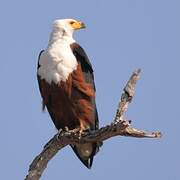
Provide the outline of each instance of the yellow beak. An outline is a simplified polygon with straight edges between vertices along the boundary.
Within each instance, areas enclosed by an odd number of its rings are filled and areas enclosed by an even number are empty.
[[[76,29],[74,30],[79,29],[86,28],[85,24],[82,22],[79,21],[75,22],[71,25],[73,29]]]

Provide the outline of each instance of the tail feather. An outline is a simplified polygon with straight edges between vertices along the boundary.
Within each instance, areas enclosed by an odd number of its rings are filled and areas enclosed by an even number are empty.
[[[82,163],[89,169],[91,168],[93,161],[93,159],[95,155],[98,151],[99,149],[99,145],[96,144],[98,143],[88,143],[88,144],[72,145],[71,146],[73,150]]]

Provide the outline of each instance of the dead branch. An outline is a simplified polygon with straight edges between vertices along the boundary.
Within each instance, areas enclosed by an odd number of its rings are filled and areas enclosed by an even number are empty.
[[[79,132],[69,131],[61,131],[56,134],[44,147],[43,151],[34,159],[29,168],[28,174],[25,179],[26,180],[39,180],[44,170],[47,166],[48,162],[54,157],[59,150],[66,146],[70,144],[74,144],[81,143],[81,144],[91,142],[98,142],[100,143],[112,137],[117,136],[127,136],[141,138],[158,138],[162,137],[160,132],[155,132],[149,133],[143,130],[139,130],[131,127],[130,125],[130,121],[125,120],[124,115],[124,114],[127,109],[130,102],[131,102],[135,92],[135,87],[136,83],[139,78],[140,74],[140,70],[136,70],[132,75],[126,85],[124,89],[124,91],[121,97],[121,100],[118,106],[115,118],[113,122],[111,124],[101,128],[99,130],[95,130],[90,132],[86,132],[82,135],[80,136]]]

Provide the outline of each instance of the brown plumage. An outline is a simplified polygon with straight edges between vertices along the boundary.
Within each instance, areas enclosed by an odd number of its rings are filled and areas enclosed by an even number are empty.
[[[95,94],[94,90],[93,90],[91,85],[85,82],[82,72],[80,64],[78,64],[77,69],[71,74],[66,82],[61,81],[58,85],[53,82],[52,81],[51,85],[47,83],[44,79],[42,81],[38,75],[39,86],[41,87],[41,93],[43,100],[43,104],[45,104],[55,125],[58,130],[61,128],[63,129],[67,126],[69,129],[73,129],[79,127],[81,122],[86,125],[90,127],[91,127],[95,126],[95,122],[91,121],[93,120],[93,108],[91,102],[91,98],[94,98]]]
[[[87,56],[82,48],[78,44],[74,43],[71,46],[72,51],[76,58],[78,63],[76,70],[71,73],[66,81],[61,81],[58,85],[51,81],[51,84],[48,83],[38,75],[38,79],[39,85],[40,90],[43,101],[43,107],[47,106],[46,107],[52,119],[54,124],[58,130],[62,128],[63,130],[66,126],[70,129],[80,128],[80,131],[87,130],[93,130],[98,128],[98,117],[95,102],[95,87],[94,82],[93,71],[91,65]],[[79,145],[75,146],[71,146],[81,161],[89,168],[91,167],[93,161],[93,157],[97,151],[99,147],[95,142],[91,144]],[[38,64],[38,69],[40,66]]]

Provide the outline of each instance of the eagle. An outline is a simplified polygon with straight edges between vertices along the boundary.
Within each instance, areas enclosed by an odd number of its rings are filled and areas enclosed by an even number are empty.
[[[94,80],[93,69],[89,59],[84,50],[74,39],[73,36],[74,31],[80,29],[85,28],[85,23],[72,19],[58,19],[53,22],[52,29],[49,40],[48,45],[46,49],[41,51],[38,58],[37,77],[40,91],[42,99],[42,104],[43,110],[46,108],[57,130],[63,129],[64,130],[68,128],[70,130],[77,130],[81,133],[87,131],[95,130],[99,128],[98,121],[98,115],[95,100],[95,85]],[[72,149],[81,161],[86,167],[90,169],[93,162],[93,158],[98,151],[99,147],[98,143],[88,143],[82,144],[71,145]]]

